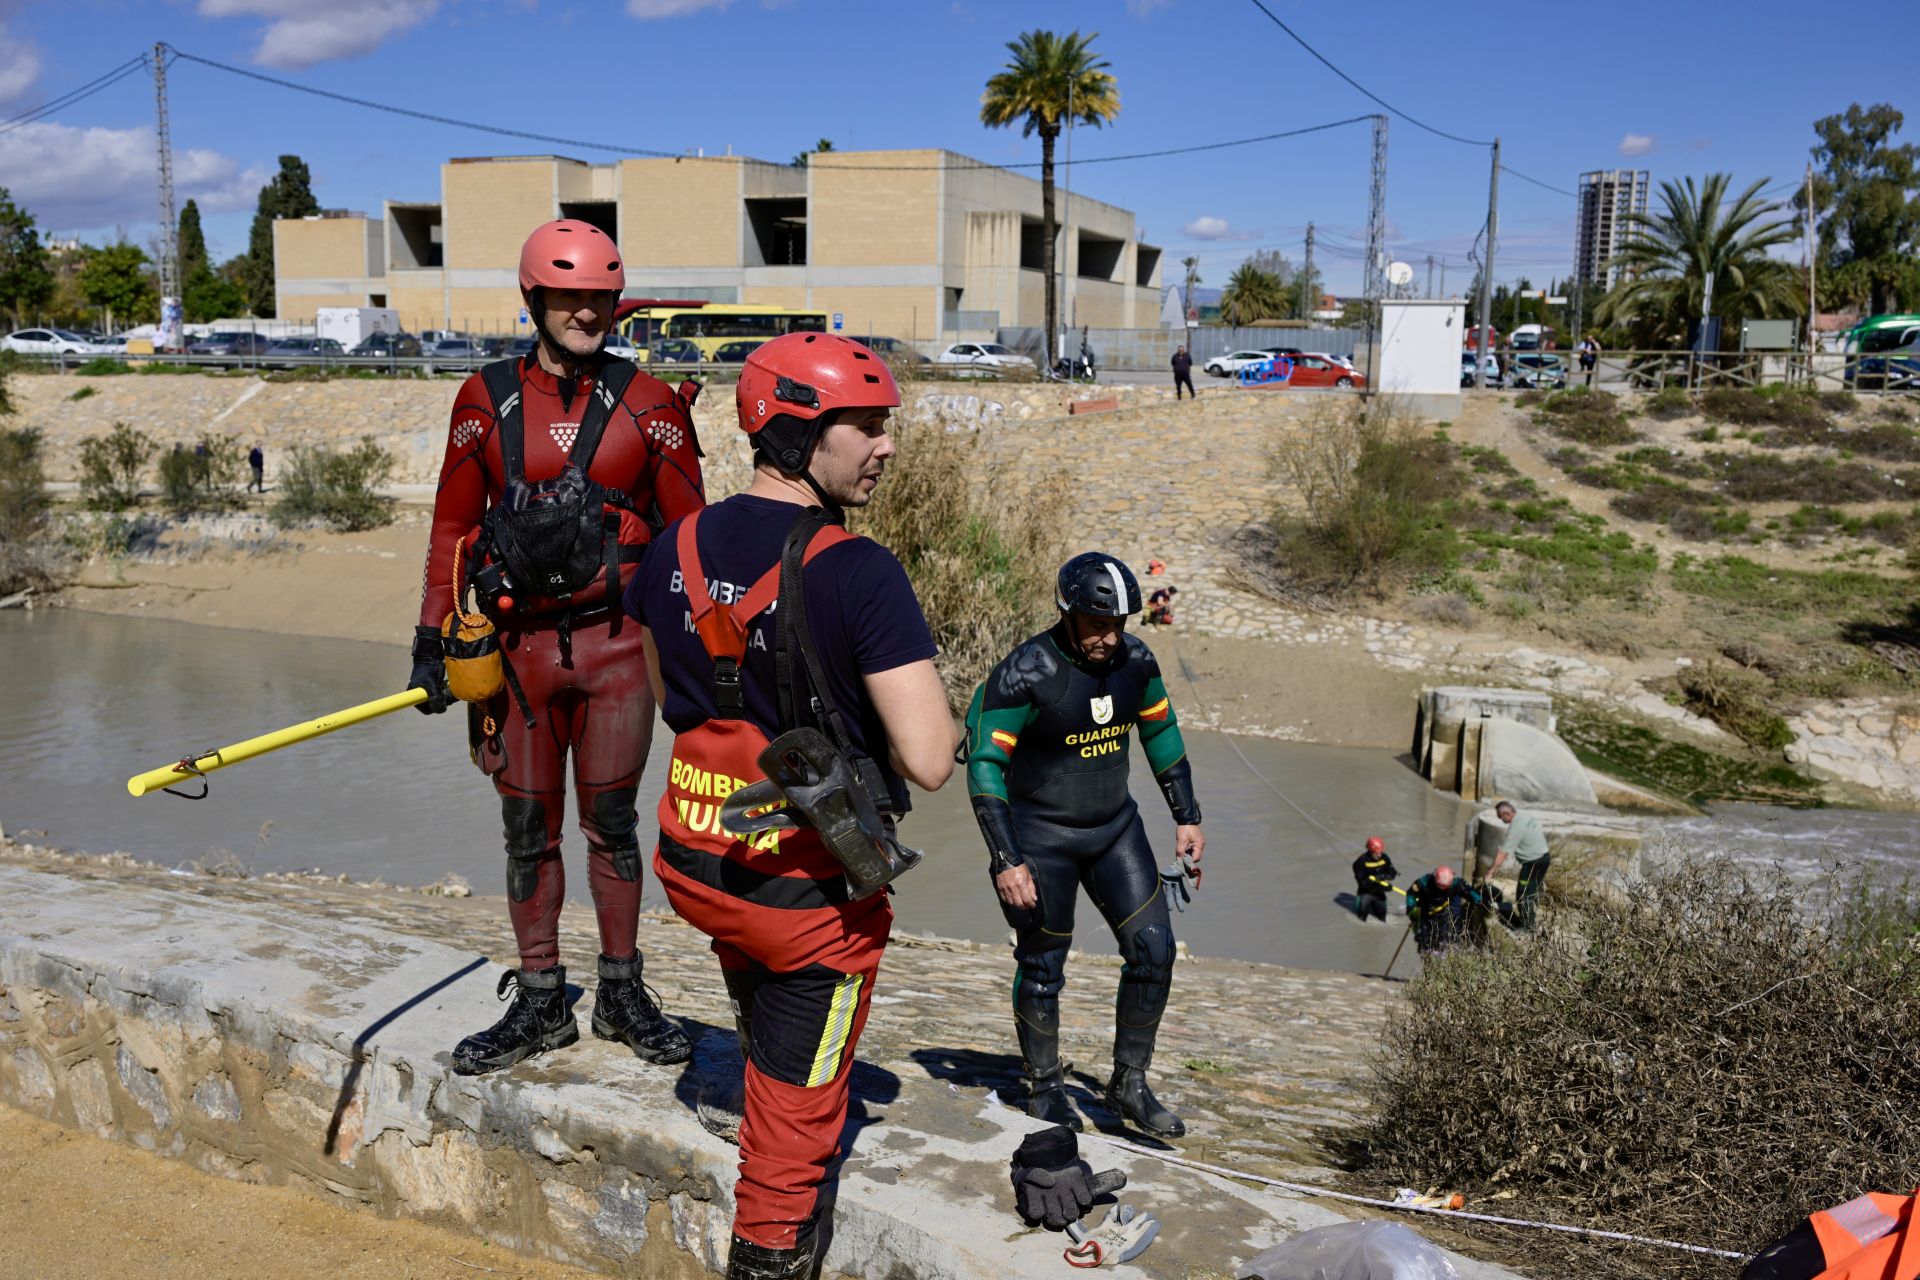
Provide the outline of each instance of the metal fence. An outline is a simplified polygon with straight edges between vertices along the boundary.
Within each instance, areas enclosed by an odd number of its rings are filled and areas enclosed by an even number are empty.
[[[1574,353],[1498,352],[1503,373],[1511,375],[1514,355],[1552,354],[1561,357],[1569,385],[1616,391],[1648,391],[1671,387],[1690,391],[1724,387],[1751,388],[1780,385],[1824,391],[1845,391],[1870,394],[1920,392],[1920,361],[1900,356],[1774,351],[1715,352],[1670,351],[1626,351],[1601,353],[1591,374],[1580,369]]]
[[[1099,367],[1108,369],[1167,370],[1175,349],[1192,341],[1189,353],[1197,367],[1203,367],[1207,359],[1235,351],[1287,347],[1351,358],[1365,337],[1361,331],[1351,329],[1250,327],[1203,327],[1194,329],[1088,329],[1087,340]],[[1000,327],[999,342],[1041,361],[1043,330],[1038,326]],[[1077,334],[1068,333],[1068,354],[1077,351]]]

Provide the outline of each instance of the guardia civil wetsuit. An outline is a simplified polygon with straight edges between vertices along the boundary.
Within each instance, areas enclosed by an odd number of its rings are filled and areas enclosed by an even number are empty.
[[[1031,869],[1039,900],[1033,910],[1001,905],[1017,935],[1014,1004],[1022,1052],[1037,1092],[1059,1080],[1058,1007],[1079,885],[1084,886],[1116,937],[1124,961],[1116,1007],[1115,1066],[1146,1072],[1170,986],[1175,945],[1154,857],[1128,786],[1130,746],[1136,730],[1177,825],[1201,823],[1182,738],[1156,661],[1147,644],[1130,634],[1109,661],[1094,665],[1077,656],[1063,623],[1019,645],[976,691],[967,717],[969,795],[989,848],[992,874],[1023,864]]]

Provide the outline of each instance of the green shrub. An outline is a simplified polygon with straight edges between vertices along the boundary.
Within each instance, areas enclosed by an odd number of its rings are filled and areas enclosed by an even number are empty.
[[[75,402],[82,401],[97,394],[96,389],[91,386],[83,386],[67,397],[68,401]]]
[[[1312,588],[1383,593],[1387,584],[1447,570],[1457,560],[1458,544],[1454,526],[1463,482],[1451,446],[1398,419],[1388,401],[1328,412],[1276,457],[1276,465],[1302,499],[1302,510],[1277,512],[1271,523],[1278,541],[1276,565],[1287,577]]]
[[[1529,945],[1452,953],[1426,967],[1391,1020],[1375,1063],[1365,1152],[1373,1182],[1462,1189],[1471,1201],[1497,1187],[1515,1195],[1502,1214],[1538,1216],[1750,1253],[1820,1209],[1845,1202],[1867,1186],[1904,1186],[1920,1177],[1920,1130],[1900,1100],[1920,1089],[1920,949],[1913,945],[1917,916],[1912,894],[1859,881],[1806,888],[1780,876],[1752,877],[1726,858],[1697,854],[1613,897],[1550,913]],[[1740,1264],[1657,1251],[1626,1250],[1529,1231],[1523,1243],[1533,1275],[1731,1277]],[[1765,1194],[1755,1194],[1755,1169],[1768,1170]]]
[[[116,376],[131,372],[131,366],[125,361],[105,356],[100,356],[85,361],[75,369],[75,373],[80,376]]]
[[[380,527],[392,521],[391,503],[376,492],[389,478],[396,459],[370,437],[363,437],[359,445],[347,451],[327,447],[293,448],[276,481],[277,495],[269,514],[275,523],[284,527],[317,521],[337,531],[350,532]]]
[[[48,499],[45,489],[42,437],[36,428],[0,428],[0,595],[9,595],[24,589],[43,589],[53,585],[64,575],[65,557],[55,540],[47,536]]]
[[[108,436],[84,439],[80,451],[80,490],[84,504],[92,510],[119,511],[136,506],[139,500],[140,474],[154,451],[154,443],[149,436],[123,422],[116,422]]]
[[[1037,488],[1020,492],[1013,473],[1003,467],[976,485],[978,437],[949,433],[936,424],[910,424],[892,427],[899,450],[871,504],[854,513],[854,527],[890,548],[905,567],[942,653],[941,673],[951,705],[963,708],[977,685],[1016,644],[1051,622],[1055,569],[1063,557],[1065,486],[1062,476],[1042,478]]]
[[[230,438],[208,435],[202,437],[192,451],[177,446],[160,460],[159,475],[163,503],[171,514],[181,518],[195,514],[234,510],[244,505],[244,499],[238,488],[244,466],[238,443]]]
[[[1667,420],[1685,416],[1693,412],[1694,408],[1692,398],[1682,387],[1664,387],[1647,397],[1640,408],[1646,416]]]
[[[1806,431],[1831,429],[1832,423],[1819,397],[1803,390],[1776,388],[1761,390],[1738,387],[1714,387],[1699,394],[1701,412],[1713,419],[1745,426],[1774,425]]]
[[[1675,680],[1688,709],[1716,723],[1758,750],[1778,751],[1795,740],[1784,720],[1768,704],[1766,679],[1753,673],[1708,662],[1683,669]]]
[[[1595,447],[1606,447],[1628,443],[1638,438],[1621,409],[1615,396],[1607,392],[1582,387],[1550,394],[1539,408],[1535,421],[1562,438]]]

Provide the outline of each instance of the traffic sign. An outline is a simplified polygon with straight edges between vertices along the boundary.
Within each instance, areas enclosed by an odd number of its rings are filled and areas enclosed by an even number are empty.
[[[525,324],[529,322],[529,311],[524,307],[519,310],[517,323],[521,324]]]
[[[835,332],[842,330],[844,326],[844,313],[834,312],[831,318],[832,328]]]

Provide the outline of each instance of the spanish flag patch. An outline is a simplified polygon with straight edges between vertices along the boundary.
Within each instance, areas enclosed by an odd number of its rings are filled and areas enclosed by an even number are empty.
[[[1166,719],[1169,711],[1169,700],[1164,697],[1158,701],[1142,709],[1138,714],[1137,718],[1142,721],[1160,721]]]
[[[992,730],[990,736],[993,743],[1008,752],[1012,752],[1017,745],[1018,739],[1017,735],[998,730]]]

